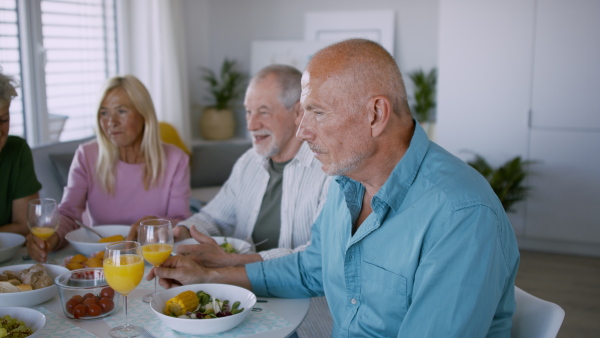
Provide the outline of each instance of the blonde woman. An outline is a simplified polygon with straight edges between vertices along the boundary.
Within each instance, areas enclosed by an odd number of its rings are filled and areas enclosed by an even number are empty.
[[[25,235],[29,232],[26,220],[28,202],[38,197],[38,192],[41,186],[36,177],[31,151],[25,140],[16,136],[9,136],[10,116],[10,107],[12,99],[17,96],[13,79],[3,73],[0,67],[0,232],[10,232]]]
[[[81,220],[82,214],[87,207],[92,225],[113,224],[133,224],[128,238],[134,238],[141,220],[156,217],[171,219],[174,225],[189,216],[190,177],[188,164],[189,156],[176,146],[165,144],[160,141],[157,118],[151,98],[145,86],[133,75],[122,76],[109,79],[100,102],[97,118],[98,140],[81,145],[77,151],[69,172],[68,182],[59,210],[61,217],[57,233],[44,242],[31,235],[28,236],[27,245],[31,257],[37,261],[44,262],[48,252],[66,245],[64,235],[77,228],[74,220]]]

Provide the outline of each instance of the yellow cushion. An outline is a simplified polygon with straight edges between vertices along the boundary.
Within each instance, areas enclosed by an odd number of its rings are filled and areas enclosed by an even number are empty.
[[[183,142],[180,137],[176,129],[170,124],[166,122],[159,122],[159,128],[161,140],[166,143],[175,145],[191,156],[191,152]]]

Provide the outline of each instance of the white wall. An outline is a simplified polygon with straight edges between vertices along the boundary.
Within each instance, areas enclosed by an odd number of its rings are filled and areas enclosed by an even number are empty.
[[[312,0],[293,1],[289,0],[186,0],[184,7],[187,30],[190,89],[191,104],[202,104],[204,96],[200,67],[208,67],[217,70],[225,57],[237,59],[242,69],[248,71],[250,67],[251,41],[256,40],[302,40],[304,36],[304,17],[306,12],[335,11],[392,10],[396,11],[395,56],[402,71],[409,72],[420,68],[429,69],[437,66],[438,52],[438,24],[439,0]],[[238,115],[238,135],[244,135],[245,124],[241,110]],[[193,135],[197,135],[197,120],[192,120]],[[193,112],[197,119],[198,112]]]
[[[436,141],[444,148],[466,160],[474,157],[462,150],[469,150],[482,155],[496,166],[517,155],[536,162],[530,166],[530,176],[525,183],[531,188],[527,200],[516,205],[516,213],[508,213],[521,248],[535,250],[596,256],[600,257],[600,222],[597,216],[600,175],[600,117],[598,96],[591,93],[600,73],[597,61],[600,54],[599,26],[600,2],[593,0],[497,0],[483,2],[476,0],[443,1],[440,7],[438,110]]]

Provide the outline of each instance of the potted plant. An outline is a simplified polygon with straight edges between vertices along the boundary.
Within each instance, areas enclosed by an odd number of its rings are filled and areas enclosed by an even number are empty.
[[[230,60],[226,58],[222,64],[219,74],[217,74],[210,69],[206,68],[202,69],[204,74],[202,79],[206,81],[209,89],[209,104],[203,112],[200,119],[200,130],[203,138],[211,140],[222,140],[232,138],[235,132],[235,121],[232,104],[242,97],[246,78],[245,74],[237,69],[237,65],[235,60]]]
[[[413,103],[411,109],[417,121],[423,126],[430,138],[433,136],[433,128],[435,120],[436,94],[437,72],[434,67],[430,72],[426,73],[421,69],[408,74],[414,85]]]
[[[479,172],[490,184],[493,190],[500,200],[506,212],[510,212],[514,211],[512,208],[514,204],[525,199],[530,188],[524,185],[524,180],[528,174],[527,166],[535,162],[522,160],[520,156],[511,159],[497,168],[493,168],[482,156],[476,154],[474,160],[466,162]]]

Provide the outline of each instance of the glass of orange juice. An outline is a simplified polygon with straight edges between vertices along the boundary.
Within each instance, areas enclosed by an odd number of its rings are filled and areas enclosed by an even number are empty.
[[[56,200],[49,198],[33,199],[28,203],[27,220],[28,226],[32,234],[44,240],[45,240],[54,234],[58,226],[59,218]]]
[[[138,229],[138,240],[142,247],[142,252],[143,256],[152,266],[157,267],[161,265],[171,254],[174,242],[173,231],[170,221],[165,219],[152,219],[140,222],[140,225]],[[142,299],[143,301],[149,303],[156,292],[157,294],[157,278],[155,278],[155,287],[154,292],[146,295]]]
[[[139,326],[129,324],[127,316],[127,295],[138,286],[142,279],[144,272],[144,261],[142,255],[140,243],[133,241],[122,241],[113,243],[106,246],[105,255],[103,266],[105,278],[110,287],[124,296],[125,316],[125,320],[123,325],[115,327],[108,332],[111,337],[132,337],[142,335],[139,330]]]

